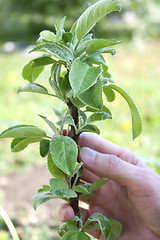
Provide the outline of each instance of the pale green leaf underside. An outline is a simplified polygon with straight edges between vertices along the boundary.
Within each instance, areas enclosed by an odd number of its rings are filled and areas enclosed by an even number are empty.
[[[65,46],[59,43],[49,42],[47,43],[45,43],[37,46],[30,52],[39,51],[43,51],[48,53],[61,59],[62,60],[66,61],[71,60],[73,59],[73,55],[69,48],[68,48]]]
[[[107,14],[113,11],[117,11],[120,10],[120,6],[113,1],[111,0],[105,1],[107,0],[100,0],[87,9],[79,18],[76,24],[75,32],[76,34],[77,39],[80,40],[90,31],[97,22]]]
[[[59,133],[54,123],[46,117],[41,115],[39,115],[48,125],[53,131],[56,135],[59,135]]]
[[[56,38],[56,42],[58,42],[62,40],[62,36],[64,32],[64,25],[66,17],[63,17],[60,21],[58,25],[57,24]]]
[[[106,120],[107,119],[111,119],[112,117],[109,113],[101,111],[102,112],[96,112],[89,116],[87,120],[87,123],[91,123],[97,121]]]
[[[18,138],[35,137],[46,137],[46,132],[41,129],[35,126],[31,125],[18,125],[11,127],[7,129],[0,134],[0,138]]]
[[[59,168],[65,173],[70,176],[72,176],[74,175],[75,165],[77,161],[78,151],[77,145],[76,145],[75,141],[70,138],[66,136],[56,136],[51,140],[50,147],[50,151],[53,161],[56,165]]]
[[[36,210],[39,205],[51,199],[58,198],[57,196],[52,193],[48,191],[41,191],[39,192],[35,195],[34,196],[32,200],[32,203],[35,210]]]
[[[87,124],[78,131],[80,132],[91,132],[95,133],[100,134],[100,130],[94,125],[90,124]]]
[[[85,62],[90,65],[94,64],[98,64],[99,66],[101,63],[103,68],[106,72],[108,70],[108,66],[106,64],[105,60],[101,54],[97,53],[91,53],[93,54],[89,54],[87,57],[86,59],[85,57]]]
[[[63,117],[55,124],[62,126],[66,124],[73,126],[76,128],[74,121],[72,117],[73,116],[68,115]]]
[[[43,86],[39,84],[35,83],[32,83],[28,84],[26,86],[18,87],[17,89],[17,93],[24,92],[31,92],[35,93],[48,94],[48,90]]]
[[[106,239],[110,231],[112,225],[110,221],[107,217],[100,213],[93,213],[95,214],[91,215],[91,217],[89,217],[84,226],[84,228],[86,224],[86,226],[88,225],[89,227],[90,223],[97,222],[98,222],[100,228],[102,233],[103,233],[103,234]]]
[[[136,105],[132,99],[128,94],[128,93],[118,86],[116,85],[110,84],[109,87],[115,90],[121,94],[127,102],[129,106],[131,112],[132,118],[132,129],[133,139],[135,139],[139,134],[140,136],[140,134],[142,130],[142,123],[140,114],[138,109]]]
[[[55,41],[55,37],[56,37],[54,33],[48,30],[43,30],[45,31],[40,32],[40,37],[37,42],[42,41],[40,40],[45,40],[53,42]]]

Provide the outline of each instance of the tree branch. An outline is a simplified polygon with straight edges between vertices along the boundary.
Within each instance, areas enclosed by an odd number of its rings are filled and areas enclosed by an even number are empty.
[[[78,129],[78,108],[69,100],[67,103],[68,107],[70,111],[70,114],[74,120],[76,126]],[[74,214],[78,216],[79,214],[79,205],[78,207],[79,199],[79,193],[77,193],[77,197],[75,198],[71,198],[70,201],[70,205],[73,209],[74,210]],[[78,145],[78,142],[79,134],[76,134],[74,126],[71,126],[70,138],[71,137]],[[75,180],[76,176],[76,175],[71,179],[71,184],[72,186]],[[78,185],[80,180],[79,178],[76,183],[76,185]]]

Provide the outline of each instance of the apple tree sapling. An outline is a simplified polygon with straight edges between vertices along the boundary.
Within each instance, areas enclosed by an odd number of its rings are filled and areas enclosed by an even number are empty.
[[[79,204],[80,199],[93,199],[92,193],[102,186],[107,183],[107,179],[99,179],[92,184],[81,184],[80,180],[83,170],[83,164],[78,161],[78,152],[80,147],[78,145],[78,137],[81,132],[92,132],[100,134],[100,131],[94,123],[95,122],[112,118],[111,111],[104,105],[102,94],[106,97],[107,101],[112,102],[115,98],[115,91],[122,95],[127,102],[131,111],[133,139],[137,137],[141,131],[141,120],[139,112],[135,104],[127,92],[114,83],[111,75],[108,71],[108,67],[102,53],[106,53],[114,55],[116,51],[110,47],[121,42],[114,39],[95,38],[91,32],[96,23],[107,14],[114,11],[120,11],[120,5],[111,0],[100,0],[88,8],[76,21],[69,32],[64,31],[65,16],[58,24],[55,23],[56,32],[45,30],[41,32],[36,45],[30,52],[42,52],[43,54],[29,62],[23,69],[22,75],[24,79],[30,82],[26,85],[18,88],[17,92],[29,92],[43,94],[57,98],[66,104],[67,108],[65,114],[54,109],[54,112],[57,116],[59,120],[56,124],[45,116],[39,115],[49,126],[51,130],[49,137],[45,131],[36,126],[30,125],[19,125],[13,126],[4,131],[0,135],[1,138],[13,138],[11,145],[12,152],[22,151],[31,143],[39,142],[40,146],[40,155],[47,158],[48,169],[53,177],[50,180],[49,185],[43,185],[42,187],[33,198],[33,206],[35,210],[41,204],[51,199],[60,198],[67,201],[73,208],[75,215],[73,219],[69,220],[64,224],[58,228],[58,232],[63,240],[79,240],[77,239],[89,240],[90,238],[86,231],[97,228],[101,230],[105,238],[109,240],[114,240],[119,238],[122,228],[120,223],[107,217],[100,213],[95,213],[84,223]],[[50,76],[48,80],[50,87],[49,91],[45,86],[35,83],[38,77],[47,65],[51,66]],[[67,125],[66,135],[64,137],[64,128]]]

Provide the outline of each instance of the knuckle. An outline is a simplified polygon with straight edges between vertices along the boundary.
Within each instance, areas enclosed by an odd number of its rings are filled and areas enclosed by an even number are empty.
[[[118,165],[119,167],[120,163],[120,159],[114,155],[108,155],[106,161],[107,159],[106,163],[107,161],[108,168],[117,168]]]

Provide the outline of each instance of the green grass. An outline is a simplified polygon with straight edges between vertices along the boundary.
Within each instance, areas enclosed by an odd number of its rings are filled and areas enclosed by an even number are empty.
[[[111,103],[106,102],[106,105],[110,108],[113,115],[113,120],[108,120],[98,124],[101,130],[101,135],[118,144],[131,149],[137,153],[145,160],[151,164],[154,169],[159,165],[160,157],[159,141],[160,103],[159,87],[160,73],[159,67],[160,63],[159,54],[160,56],[160,46],[159,42],[151,42],[142,48],[136,47],[131,44],[124,43],[116,47],[118,53],[114,56],[106,55],[105,57],[111,73],[117,84],[127,91],[136,103],[141,113],[143,124],[143,133],[134,141],[132,141],[131,130],[131,118],[128,106],[122,98],[117,93],[115,102]],[[38,116],[38,114],[46,115],[54,120],[55,117],[51,108],[64,108],[60,101],[50,97],[42,95],[25,93],[16,94],[16,87],[25,85],[27,82],[22,79],[21,72],[23,67],[34,54],[27,55],[25,52],[18,52],[13,54],[0,54],[0,65],[1,69],[0,74],[0,132],[11,125],[24,123],[29,124],[35,124],[40,127],[49,129]],[[22,152],[18,153],[11,153],[9,148],[10,140],[0,139],[0,145],[1,161],[0,170],[1,174],[7,173],[19,168],[29,167],[33,164],[41,163],[42,161],[37,150],[39,146],[35,144]],[[48,70],[41,75],[40,79],[40,83],[44,83],[48,78]],[[37,149],[33,149],[35,145]]]

